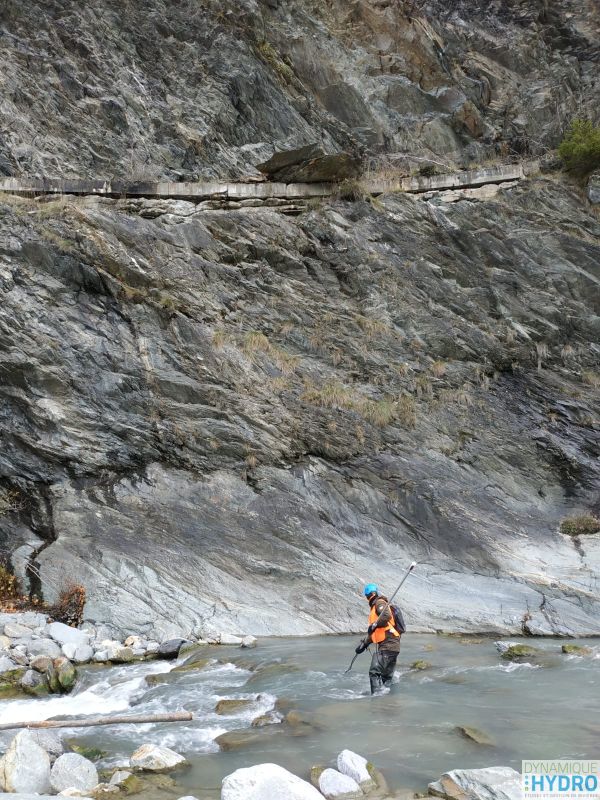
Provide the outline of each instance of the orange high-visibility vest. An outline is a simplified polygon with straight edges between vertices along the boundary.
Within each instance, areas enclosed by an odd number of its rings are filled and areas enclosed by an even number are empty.
[[[393,624],[393,614],[390,607],[391,620],[385,627],[378,627],[371,635],[372,641],[377,644],[382,642],[385,640],[387,632],[391,631],[392,635],[396,637],[400,637],[400,633],[395,628]],[[379,615],[376,610],[376,603],[374,603],[370,611],[369,620],[369,624],[377,622]]]

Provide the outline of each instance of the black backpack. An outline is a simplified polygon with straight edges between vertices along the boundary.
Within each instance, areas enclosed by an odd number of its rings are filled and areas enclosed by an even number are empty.
[[[393,618],[393,624],[398,633],[402,634],[406,632],[406,627],[402,613],[400,609],[396,605],[390,604],[390,608],[392,612]]]

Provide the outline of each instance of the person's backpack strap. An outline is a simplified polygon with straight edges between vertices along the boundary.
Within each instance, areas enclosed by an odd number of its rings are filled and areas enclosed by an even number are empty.
[[[404,620],[403,615],[400,609],[395,605],[391,605],[391,608],[393,616],[393,623],[398,633],[402,634],[406,632],[406,626]]]

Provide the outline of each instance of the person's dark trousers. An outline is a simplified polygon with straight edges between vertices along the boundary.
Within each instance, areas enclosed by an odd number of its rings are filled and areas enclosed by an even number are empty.
[[[372,694],[385,686],[390,686],[392,681],[397,658],[398,658],[398,652],[391,652],[379,649],[376,650],[372,657],[369,673]]]

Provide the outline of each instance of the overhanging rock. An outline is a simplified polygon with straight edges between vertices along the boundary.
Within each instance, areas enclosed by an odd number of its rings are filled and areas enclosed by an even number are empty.
[[[287,183],[292,182],[312,183],[317,182],[334,182],[357,177],[360,172],[360,162],[352,155],[344,152],[331,154],[327,154],[317,145],[312,144],[292,150],[277,152],[267,161],[256,167],[271,180]]]

